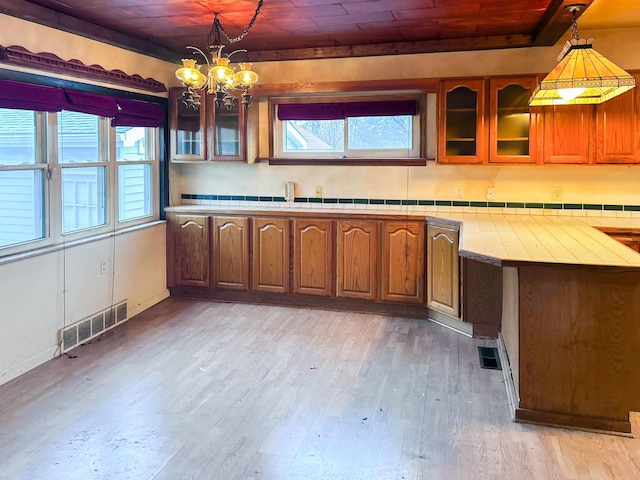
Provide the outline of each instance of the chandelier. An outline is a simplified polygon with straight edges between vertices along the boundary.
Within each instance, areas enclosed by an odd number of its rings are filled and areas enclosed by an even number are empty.
[[[255,22],[263,4],[263,0],[259,0],[256,10],[247,27],[237,38],[229,36],[218,18],[218,12],[214,13],[214,20],[207,38],[207,45],[212,58],[211,62],[203,51],[193,46],[187,46],[186,48],[201,55],[206,63],[207,75],[201,72],[196,60],[192,59],[182,59],[183,64],[175,73],[176,77],[180,80],[185,88],[181,98],[183,103],[188,106],[197,109],[201,104],[201,92],[205,90],[209,94],[215,95],[215,103],[217,107],[233,108],[237,100],[234,94],[240,92],[241,104],[246,108],[251,104],[251,95],[248,90],[258,81],[258,76],[251,68],[251,63],[247,62],[238,63],[238,71],[229,64],[231,56],[239,52],[246,52],[246,50],[236,50],[223,56],[222,51],[225,46],[221,40],[221,32],[230,44],[237,43],[245,37]]]
[[[635,77],[631,75],[600,54],[592,48],[593,38],[579,38],[576,16],[578,12],[585,8],[585,4],[570,4],[564,8],[572,14],[572,36],[565,44],[558,57],[558,64],[542,81],[535,90],[529,102],[529,106],[583,104],[599,104],[625,92],[636,85]]]

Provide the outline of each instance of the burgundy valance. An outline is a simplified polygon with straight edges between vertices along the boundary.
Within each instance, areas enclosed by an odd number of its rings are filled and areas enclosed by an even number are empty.
[[[158,127],[163,125],[164,121],[164,112],[160,105],[147,102],[125,99],[117,99],[119,109],[111,123],[112,126],[151,127]]]
[[[65,110],[96,115],[103,117],[112,118],[112,126],[126,126],[159,127],[164,124],[165,116],[162,107],[158,104],[149,102],[119,98],[76,90],[59,88],[0,79],[0,108],[4,108],[53,112]]]
[[[62,89],[46,86],[9,81],[0,79],[0,108],[18,109],[53,112],[58,112],[64,109],[67,104],[67,100]]]
[[[63,110],[67,110],[96,115],[111,118],[115,117],[118,107],[116,98],[108,96],[79,91],[64,89],[64,92],[68,101]]]
[[[418,110],[417,100],[393,100],[388,101],[349,102],[333,103],[305,103],[279,104],[277,108],[278,120],[329,120],[344,119],[350,117],[416,115]]]

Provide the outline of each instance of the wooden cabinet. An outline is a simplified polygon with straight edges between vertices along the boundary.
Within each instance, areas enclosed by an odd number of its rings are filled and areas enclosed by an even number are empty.
[[[455,317],[460,317],[459,257],[458,253],[459,227],[429,222],[428,226],[427,239],[427,304],[430,308]]]
[[[185,105],[181,99],[184,88],[171,88],[169,93],[170,109],[170,132],[171,160],[178,161],[202,161],[206,159],[205,133],[206,123],[206,106],[204,103],[197,109]]]
[[[586,164],[591,163],[593,148],[591,144],[593,140],[593,133],[594,117],[592,105],[558,105],[542,107],[543,129],[543,163],[548,164]]]
[[[382,300],[407,303],[424,303],[425,287],[424,251],[425,247],[424,222],[403,222],[389,221],[383,222],[382,233]]]
[[[537,108],[531,112],[528,103],[529,99],[536,86],[537,77],[507,77],[490,79],[489,138],[489,163],[537,163]]]
[[[377,299],[377,281],[379,246],[379,222],[364,220],[337,220],[337,264],[336,273],[337,277],[336,290],[336,295],[340,297],[373,300]]]
[[[218,288],[238,290],[248,290],[249,286],[249,219],[244,217],[215,217],[213,223],[213,287]]]
[[[444,80],[439,83],[439,128],[438,159],[439,163],[485,163],[487,154],[485,91],[485,79],[469,79],[465,80]]]
[[[640,95],[635,87],[625,93],[596,106],[596,163],[606,164],[627,163],[640,163]],[[636,75],[636,80],[640,85],[640,75]]]
[[[183,286],[189,286],[208,287],[210,283],[210,217],[204,216],[176,215],[172,223],[173,243],[173,280],[168,283]]]
[[[253,222],[252,275],[252,290],[257,291],[280,293],[288,293],[290,280],[289,270],[290,260],[290,233],[289,220],[281,218],[254,218]]]
[[[186,106],[181,100],[183,88],[170,88],[170,128],[171,160],[179,162],[200,161],[246,161],[246,128],[245,109],[236,104],[230,109],[223,107],[216,107],[214,96],[202,92],[201,104],[198,109]]]
[[[327,296],[333,296],[333,255],[333,221],[317,219],[295,219],[293,223],[294,251],[294,293],[301,294]]]

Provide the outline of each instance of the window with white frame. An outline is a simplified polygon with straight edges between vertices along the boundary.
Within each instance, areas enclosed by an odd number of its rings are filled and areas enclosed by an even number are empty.
[[[420,133],[421,118],[420,113],[423,101],[421,97],[365,100],[354,97],[343,101],[321,101],[317,98],[275,100],[275,116],[274,155],[279,158],[416,158],[421,156]]]
[[[45,112],[14,108],[0,108],[0,256],[32,249],[64,241],[65,237],[82,238],[118,228],[158,219],[159,151],[159,128],[143,126],[110,126],[111,119],[92,114],[73,111]]]

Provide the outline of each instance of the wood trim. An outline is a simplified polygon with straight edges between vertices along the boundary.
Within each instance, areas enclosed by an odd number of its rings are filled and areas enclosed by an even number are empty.
[[[167,88],[163,83],[151,78],[143,78],[138,74],[130,75],[118,70],[107,70],[99,65],[86,65],[78,59],[64,60],[52,53],[47,52],[33,53],[23,47],[14,45],[7,47],[0,46],[0,62],[32,68],[61,74],[81,77],[117,85],[130,87],[151,92],[166,92]]]
[[[632,437],[631,432],[631,423],[628,421],[619,421],[608,419],[558,413],[527,409],[517,408],[515,411],[515,420],[519,423],[527,423],[551,426],[559,426],[599,433],[612,433]]]
[[[291,95],[292,93],[301,94],[324,93],[348,93],[365,92],[370,93],[378,91],[387,93],[394,91],[410,93],[411,91],[415,91],[423,93],[436,93],[437,90],[438,78],[414,79],[371,80],[363,81],[317,82],[270,84],[258,84],[252,87],[251,91],[254,98],[258,99],[265,96],[276,96]]]
[[[296,158],[258,158],[255,162],[267,162],[271,165],[283,165],[318,166],[322,165],[329,166],[418,166],[422,167],[426,166],[428,161],[433,161],[436,159],[422,158],[405,158],[401,159],[395,158],[386,159],[378,158],[352,158],[322,159],[318,158],[314,159]]]
[[[547,9],[543,18],[533,36],[532,41],[532,46],[550,46],[555,44],[567,31],[571,27],[572,21],[572,16],[565,8],[568,4],[580,3],[585,5],[585,8],[576,14],[578,19],[591,4],[594,0],[581,0],[577,2],[574,0],[553,0]]]
[[[145,39],[136,38],[105,27],[100,26],[73,16],[38,5],[33,2],[25,0],[0,0],[0,11],[4,14],[23,19],[27,19],[32,22],[102,42],[107,44],[119,46],[138,53],[176,63],[179,63],[180,55],[173,50],[163,47]]]
[[[247,61],[254,62],[318,59],[393,55],[399,55],[459,51],[468,51],[522,47],[532,46],[532,36],[527,34],[513,34],[509,35],[484,36],[396,43],[385,43],[366,45],[341,46],[262,51],[252,51],[247,53]]]

